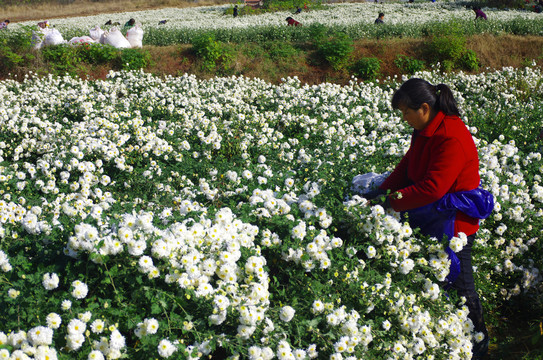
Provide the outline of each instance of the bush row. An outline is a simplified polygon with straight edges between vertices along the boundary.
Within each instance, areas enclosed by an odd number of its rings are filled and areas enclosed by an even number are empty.
[[[310,40],[306,43],[295,43],[272,40],[254,44],[250,47],[238,45],[221,41],[214,32],[203,33],[193,39],[192,49],[201,70],[206,73],[225,75],[235,74],[240,69],[234,69],[235,60],[241,56],[256,59],[263,58],[275,62],[289,62],[291,58],[305,55],[306,61],[316,66],[332,67],[334,71],[346,71],[364,80],[374,80],[380,76],[381,61],[376,58],[356,58],[353,54],[355,48],[353,39],[347,33],[338,31],[330,33],[329,28],[322,26],[312,26],[310,30]],[[47,47],[38,52],[32,50],[30,43],[25,37],[9,38],[0,38],[0,59],[4,65],[0,74],[5,76],[11,73],[19,73],[26,68],[47,68],[49,72],[61,75],[68,73],[73,75],[83,73],[86,68],[94,66],[106,66],[114,70],[146,68],[152,64],[151,54],[145,49],[116,49],[108,45],[96,44],[87,44],[76,46],[63,45]],[[437,64],[445,71],[456,70],[477,71],[479,66],[477,55],[466,47],[466,38],[458,31],[454,32],[449,29],[448,33],[429,37],[424,53],[418,58],[412,58],[398,53],[395,64],[401,72],[411,74]]]

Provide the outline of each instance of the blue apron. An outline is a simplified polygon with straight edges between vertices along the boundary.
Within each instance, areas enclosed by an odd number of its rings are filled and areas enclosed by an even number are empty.
[[[431,204],[403,212],[403,214],[407,213],[411,228],[420,228],[422,233],[436,238],[441,241],[446,237],[447,243],[454,235],[454,226],[457,210],[471,217],[479,219],[484,219],[488,217],[492,211],[494,206],[494,200],[491,193],[479,187],[473,190],[445,194],[441,199]],[[460,273],[460,261],[452,249],[447,245],[445,250],[451,262],[449,274],[446,279],[449,286],[456,280]]]

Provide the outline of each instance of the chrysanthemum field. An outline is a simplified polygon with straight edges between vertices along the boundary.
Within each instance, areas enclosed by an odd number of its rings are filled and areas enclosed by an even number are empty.
[[[442,244],[419,234],[396,214],[368,204],[350,188],[356,174],[390,171],[409,146],[411,130],[391,108],[390,97],[402,79],[374,83],[303,85],[294,77],[278,85],[241,77],[200,80],[190,75],[160,78],[141,72],[112,72],[102,81],[50,77],[0,81],[0,359],[186,359],[212,358],[271,359],[470,359],[472,342],[477,340],[466,310],[452,292],[447,295],[439,285],[449,270]],[[541,290],[543,248],[541,243],[543,190],[540,131],[543,125],[543,73],[535,66],[517,70],[508,68],[476,75],[424,72],[416,76],[451,86],[479,149],[482,186],[493,193],[497,202],[493,214],[481,224],[474,255],[477,283],[486,310],[491,310],[520,293],[535,294]]]
[[[444,26],[453,24],[454,31],[467,35],[486,33],[490,34],[543,35],[543,17],[533,11],[485,8],[489,21],[474,21],[474,14],[470,7],[472,3],[457,1],[419,2],[411,4],[406,1],[371,3],[341,3],[326,5],[295,15],[290,11],[271,12],[234,18],[226,13],[233,5],[184,8],[171,8],[79,17],[50,19],[51,25],[56,27],[66,39],[89,34],[89,29],[103,25],[109,20],[118,21],[122,24],[132,17],[143,26],[144,33],[143,44],[160,46],[191,42],[204,32],[212,32],[219,41],[237,42],[278,40],[285,41],[309,41],[314,35],[314,26],[322,25],[331,30],[344,32],[353,39],[393,37],[420,37],[433,34]],[[305,26],[294,28],[286,26],[286,16],[293,16]],[[385,27],[375,27],[374,20],[381,11],[385,13]],[[16,32],[24,26],[35,25],[35,20],[10,25],[12,32]],[[96,8],[99,14],[100,5],[98,1]],[[160,26],[159,22],[165,20],[166,24]]]

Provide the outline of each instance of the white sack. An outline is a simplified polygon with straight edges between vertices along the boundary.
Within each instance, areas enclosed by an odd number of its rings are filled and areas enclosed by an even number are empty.
[[[353,179],[351,188],[353,191],[363,195],[379,187],[386,179],[389,176],[390,172],[387,172],[382,174],[378,174],[371,172],[366,174],[356,175]]]
[[[46,34],[45,30],[40,28],[39,30],[33,31],[32,32],[31,44],[34,49],[40,49],[43,47],[44,43],[43,42]]]
[[[51,45],[57,45],[61,44],[65,42],[62,36],[58,30],[56,29],[52,29],[47,33],[46,33],[44,41],[44,45],[48,46]]]
[[[116,48],[129,48],[132,46],[131,45],[128,41],[122,34],[119,30],[118,28],[114,27],[109,31],[105,31],[101,38],[100,42],[104,44],[112,45]]]
[[[102,30],[98,25],[91,29],[89,30],[89,34],[92,39],[99,42],[104,32],[104,30]]]
[[[84,44],[95,43],[95,40],[88,36],[84,36],[80,37],[76,37],[72,38],[69,42],[70,45],[75,45]]]
[[[142,46],[142,42],[144,33],[142,28],[140,24],[136,24],[135,26],[129,29],[128,29],[126,37],[129,42],[131,45],[131,47],[136,47],[141,48]]]

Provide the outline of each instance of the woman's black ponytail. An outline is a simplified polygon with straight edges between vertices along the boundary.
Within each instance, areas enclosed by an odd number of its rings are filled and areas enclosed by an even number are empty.
[[[460,116],[456,101],[453,94],[451,90],[447,85],[443,84],[439,84],[435,86],[436,90],[436,94],[438,99],[438,109],[434,109],[441,111],[447,115],[453,115]]]
[[[447,115],[453,115],[460,116],[456,101],[450,88],[444,84],[433,85],[424,79],[412,78],[404,83],[394,94],[392,100],[392,108],[397,109],[401,106],[405,106],[409,108],[417,110],[421,107],[423,103],[427,103],[435,112],[441,111]]]

